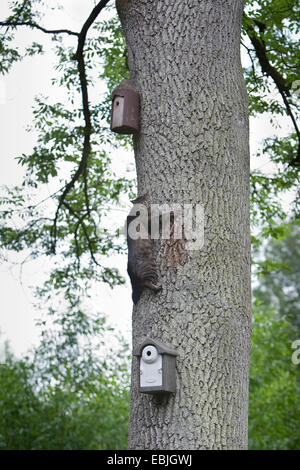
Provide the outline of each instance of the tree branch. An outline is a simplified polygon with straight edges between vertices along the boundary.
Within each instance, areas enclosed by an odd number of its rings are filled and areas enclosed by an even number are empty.
[[[73,58],[73,59],[77,61],[77,66],[79,75],[82,98],[83,112],[85,124],[84,131],[84,139],[82,157],[78,168],[71,180],[66,186],[62,194],[59,199],[59,203],[55,215],[53,227],[53,240],[52,249],[55,254],[57,232],[57,223],[59,211],[68,193],[73,187],[80,176],[83,176],[84,184],[84,188],[85,202],[88,214],[90,215],[88,192],[87,185],[87,175],[88,159],[91,149],[90,138],[92,131],[91,116],[88,97],[88,88],[83,50],[88,30],[102,10],[110,0],[101,0],[93,10],[84,24],[78,36],[78,43],[77,50]]]
[[[256,75],[255,66],[253,58],[251,54],[251,50],[252,51],[254,50],[249,48],[241,41],[242,46],[247,50],[247,53],[250,59],[252,67],[253,76],[256,83],[257,83],[257,79]]]
[[[87,33],[90,27],[96,19],[97,17],[110,0],[101,0],[94,8],[84,24],[79,35],[79,38],[77,50],[74,59],[75,60],[77,59],[76,55],[81,55],[83,51],[84,46]]]
[[[273,80],[283,100],[287,113],[290,117],[297,135],[298,143],[297,155],[290,163],[290,165],[295,166],[300,165],[300,132],[296,121],[287,98],[290,96],[290,86],[274,66],[272,66],[267,55],[266,45],[262,36],[266,28],[265,24],[257,20],[252,20],[259,27],[260,36],[258,36],[253,26],[250,24],[251,20],[244,14],[248,21],[245,28],[249,38],[255,50],[257,58],[264,73]]]
[[[63,204],[69,211],[72,215],[78,219],[78,223],[80,224],[82,228],[89,247],[90,255],[94,263],[98,266],[100,266],[100,265],[95,258],[93,250],[91,241],[85,225],[83,218],[85,217],[80,217],[72,207],[72,206],[65,201],[64,200]]]
[[[78,32],[74,32],[70,30],[66,29],[49,30],[33,22],[12,21],[8,20],[7,21],[1,22],[0,21],[0,26],[6,26],[10,27],[19,26],[27,26],[34,29],[37,29],[45,33],[50,34],[64,34],[72,35],[78,37],[79,37],[79,33]]]
[[[62,192],[58,200],[58,204],[54,218],[51,231],[52,241],[52,252],[55,254],[57,238],[57,226],[60,209],[64,205],[73,216],[78,220],[75,231],[75,244],[77,256],[79,257],[78,232],[79,225],[81,226],[89,248],[91,258],[96,265],[100,266],[94,255],[92,243],[83,218],[90,215],[87,178],[88,159],[91,151],[91,144],[90,140],[92,132],[92,126],[88,95],[88,83],[85,64],[84,53],[84,48],[87,34],[89,29],[105,6],[109,3],[109,0],[101,0],[94,8],[88,17],[79,33],[65,29],[47,29],[31,21],[20,21],[11,19],[4,22],[0,22],[0,26],[12,27],[24,26],[39,30],[47,34],[66,34],[78,37],[77,49],[73,59],[77,61],[78,72],[82,97],[83,114],[85,123],[84,130],[84,140],[81,160],[77,169],[69,182],[62,188]],[[83,177],[85,202],[87,213],[84,217],[77,214],[70,204],[66,201],[66,197],[80,177]]]
[[[91,150],[90,139],[92,131],[91,116],[88,98],[88,88],[83,51],[88,30],[110,0],[101,0],[94,8],[85,22],[79,34],[75,32],[65,29],[49,30],[33,22],[19,21],[8,20],[4,22],[0,22],[0,26],[26,26],[40,30],[45,33],[50,34],[60,34],[64,33],[78,37],[77,50],[73,58],[77,61],[82,97],[83,111],[85,124],[84,131],[84,139],[82,157],[78,167],[72,178],[66,185],[60,198],[54,219],[52,233],[53,242],[52,243],[52,250],[55,254],[57,234],[57,222],[60,209],[68,193],[74,186],[79,177],[83,175],[85,202],[88,214],[90,215],[87,181],[87,175],[88,159]]]

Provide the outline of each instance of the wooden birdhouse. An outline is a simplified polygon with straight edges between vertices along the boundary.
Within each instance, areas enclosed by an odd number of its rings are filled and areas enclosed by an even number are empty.
[[[134,85],[132,80],[128,79],[124,79],[121,83],[112,93],[111,127],[111,131],[122,134],[133,134],[139,132],[140,103],[140,96]]]

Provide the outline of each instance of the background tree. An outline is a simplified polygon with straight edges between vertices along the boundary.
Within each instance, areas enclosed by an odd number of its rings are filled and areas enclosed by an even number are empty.
[[[41,343],[35,351],[21,360],[15,359],[7,347],[0,364],[0,449],[61,450],[98,449],[125,449],[127,445],[127,438],[129,403],[128,345],[119,336],[117,353],[105,348],[106,353],[103,357],[103,347],[113,333],[107,326],[103,317],[94,318],[87,322],[82,316],[82,322],[77,324],[78,316],[72,317],[70,310],[63,321],[49,321],[43,326]]]
[[[298,427],[300,409],[298,400],[300,387],[299,365],[292,363],[293,341],[299,339],[299,295],[298,289],[299,267],[299,225],[296,221],[292,221],[285,230],[285,236],[278,239],[271,239],[264,247],[256,257],[258,268],[259,278],[253,291],[254,301],[253,345],[252,349],[250,375],[249,448],[268,449],[298,449],[300,445]]]
[[[299,365],[292,364],[291,355],[292,351],[291,347],[293,340],[300,338],[296,331],[285,317],[277,311],[256,301],[253,310],[254,319],[253,326],[253,343],[251,356],[250,379],[249,424],[249,449],[281,450],[296,449],[300,448],[298,425],[300,416],[299,397],[300,388],[299,377]]]
[[[266,246],[263,253],[264,257],[263,261],[259,262],[260,271],[262,275],[258,285],[254,290],[254,296],[267,306],[271,306],[276,309],[283,318],[288,318],[300,333],[300,292],[299,288],[300,268],[300,229],[298,223],[292,223],[285,238],[283,239],[271,240]]]

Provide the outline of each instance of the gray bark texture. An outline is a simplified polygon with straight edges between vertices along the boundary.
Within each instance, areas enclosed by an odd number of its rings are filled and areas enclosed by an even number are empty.
[[[133,347],[139,346],[145,336],[161,341],[177,351],[177,392],[168,396],[161,397],[138,393],[139,374],[137,357],[133,357],[129,441],[129,449],[247,449],[248,385],[251,329],[249,195],[248,101],[240,60],[240,37],[243,0],[117,0],[117,7],[128,48],[130,72],[141,95],[141,131],[134,138],[134,144],[139,196],[148,193],[150,204],[179,203],[200,204],[204,205],[204,245],[201,250],[188,253],[173,252],[163,240],[154,240],[154,253],[158,267],[158,279],[163,288],[158,294],[146,288],[133,311]]]

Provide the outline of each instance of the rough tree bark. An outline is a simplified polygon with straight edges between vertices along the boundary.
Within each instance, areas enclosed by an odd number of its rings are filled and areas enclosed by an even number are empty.
[[[133,357],[129,445],[130,449],[247,449],[248,393],[248,376],[251,334],[249,191],[248,109],[246,91],[240,63],[240,36],[243,0],[117,0],[117,7],[128,47],[130,71],[141,96],[141,130],[134,140],[139,195],[149,192],[150,203],[183,203],[204,204],[204,245],[201,250],[191,252],[171,266],[165,242],[158,240],[153,243],[162,291],[156,295],[147,288],[133,311],[133,347],[137,346],[146,335],[161,341],[178,351],[177,366],[177,393],[169,397],[159,398],[138,392],[138,360]]]

